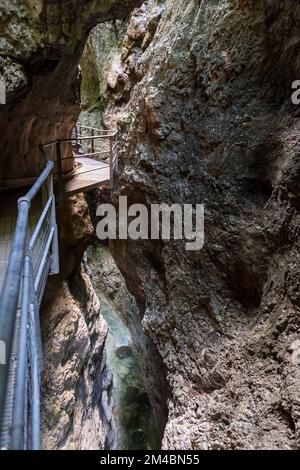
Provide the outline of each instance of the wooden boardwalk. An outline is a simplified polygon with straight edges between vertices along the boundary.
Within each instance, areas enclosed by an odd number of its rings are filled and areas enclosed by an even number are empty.
[[[98,161],[88,157],[79,157],[75,157],[76,169],[71,172],[65,179],[64,184],[64,192],[67,194],[75,194],[79,192],[84,192],[96,188],[103,186],[109,185],[110,181],[110,164],[103,161]]]
[[[55,200],[62,203],[65,195],[80,193],[99,187],[112,188],[114,173],[118,174],[118,141],[117,130],[103,130],[77,125],[71,137],[57,139],[39,146],[42,168],[39,175],[34,173],[0,181],[0,288],[1,292],[0,313],[0,323],[7,326],[2,333],[9,355],[1,370],[0,391],[0,410],[1,418],[0,447],[5,449],[16,448],[40,449],[40,426],[37,419],[40,414],[40,398],[39,381],[41,370],[41,349],[42,343],[39,330],[39,311],[48,277],[60,272]],[[28,394],[24,384],[31,384],[32,393]],[[18,199],[26,195],[23,201],[18,212]],[[22,224],[16,232],[17,217]],[[10,253],[13,243],[16,251]],[[17,281],[23,276],[22,283]],[[27,428],[32,430],[29,436]],[[22,318],[18,313],[22,310]],[[7,265],[11,260],[12,266]],[[4,284],[8,289],[3,289]]]
[[[65,194],[75,194],[79,192],[84,192],[96,188],[109,185],[110,181],[110,164],[103,161],[97,160],[87,157],[75,156],[76,168],[69,173],[63,176],[64,183],[63,184]],[[20,197],[25,194],[26,190],[24,189],[29,185],[33,185],[37,178],[33,177],[30,178],[18,179],[6,181],[0,188],[1,192],[0,191],[1,198],[5,198],[4,194],[15,189],[17,192],[19,188],[23,188],[23,192],[20,193]],[[54,175],[56,193],[58,190],[58,178]]]
[[[10,216],[0,217],[0,289],[1,291],[10,253],[12,237],[15,229],[16,217]]]
[[[20,187],[8,190],[1,191],[0,196],[0,293],[1,290],[10,253],[11,245],[16,223],[17,213],[17,200],[24,195],[29,187],[21,185],[21,189]],[[99,161],[86,157],[79,157],[75,159],[77,165],[75,170],[73,170],[71,174],[66,176],[64,180],[64,192],[71,195],[76,193],[83,192],[96,188],[109,185],[110,181],[110,164],[103,161]],[[40,214],[42,205],[41,198],[37,196],[35,199],[30,211],[29,236],[36,224]]]

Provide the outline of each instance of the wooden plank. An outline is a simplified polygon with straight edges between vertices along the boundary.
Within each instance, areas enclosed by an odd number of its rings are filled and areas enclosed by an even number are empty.
[[[109,184],[110,180],[110,166],[105,162],[94,160],[85,156],[80,158],[75,158],[78,165],[77,169],[73,172],[73,176],[68,180],[64,182],[65,193],[71,194],[75,194],[79,192],[84,192],[99,187]]]
[[[13,237],[15,226],[16,221],[16,217],[12,216],[6,216],[0,218],[0,291],[2,287],[10,253],[12,237]]]

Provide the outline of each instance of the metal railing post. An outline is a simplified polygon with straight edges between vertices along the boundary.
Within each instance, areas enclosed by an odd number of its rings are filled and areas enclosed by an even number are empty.
[[[58,274],[60,270],[59,263],[59,251],[58,234],[58,230],[56,220],[55,199],[53,188],[53,181],[51,177],[51,193],[52,197],[51,214],[51,225],[55,230],[52,242],[52,247],[51,268],[51,275]]]
[[[31,398],[32,402],[31,419],[31,450],[39,450],[41,445],[40,438],[40,373],[38,359],[38,352],[37,337],[38,333],[35,318],[34,305],[30,303],[30,310],[29,315],[30,325],[29,334],[30,338],[31,370]]]
[[[58,173],[59,185],[59,200],[62,201],[64,197],[64,192],[63,173],[62,163],[61,148],[61,141],[57,139],[56,146],[57,168]]]
[[[29,279],[30,273],[30,260],[29,255],[25,257],[24,267],[22,293],[21,313],[20,324],[19,343],[17,359],[16,380],[13,411],[12,426],[12,435],[11,446],[12,450],[17,450],[24,449],[24,439],[25,417],[24,409],[27,404],[25,403],[26,395],[26,382],[27,366],[27,330],[30,296],[30,283]]]
[[[52,227],[54,227],[55,231],[52,242],[51,257],[51,274],[59,274],[59,254],[58,235],[58,231],[56,221],[55,198],[53,186],[53,174],[51,173],[49,177],[47,188],[48,192],[48,201],[51,197],[52,199],[50,217],[50,223]]]
[[[113,163],[113,147],[112,138],[110,135],[109,139],[110,155],[110,186],[113,187],[113,176],[114,172]]]
[[[94,153],[95,151],[94,140],[93,136],[94,138],[94,129],[91,129],[91,138],[92,136],[91,145],[91,153]]]

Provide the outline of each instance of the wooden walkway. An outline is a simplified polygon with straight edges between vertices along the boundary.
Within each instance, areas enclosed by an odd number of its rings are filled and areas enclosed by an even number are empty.
[[[10,253],[11,244],[15,229],[17,214],[17,200],[24,195],[28,188],[21,184],[19,188],[1,191],[0,196],[0,293],[2,286]],[[109,185],[110,183],[110,165],[102,161],[97,161],[87,157],[79,157],[75,159],[77,165],[75,170],[64,180],[64,192],[71,195],[76,193],[83,192],[96,188]],[[42,203],[40,197],[36,197],[33,205],[30,211],[30,227],[35,227],[41,211]],[[28,231],[33,232],[33,229]]]
[[[80,192],[84,192],[96,188],[103,186],[109,185],[110,181],[110,164],[103,161],[98,161],[88,157],[79,157],[75,157],[76,169],[71,172],[65,179],[64,184],[64,192],[67,194],[74,194]]]
[[[1,291],[10,253],[11,245],[15,229],[17,216],[17,200],[25,194],[26,190],[12,190],[1,193],[0,199],[0,271],[0,293]],[[37,196],[34,201],[29,213],[29,235],[31,235],[39,217],[41,212],[42,202],[41,197]]]
[[[116,146],[116,131],[103,131],[78,125],[76,129],[77,138],[56,141],[46,144],[41,148],[45,149],[48,148],[52,149],[53,146],[64,142],[69,144],[73,144],[73,153],[76,165],[71,172],[63,174],[62,169],[58,172],[59,164],[65,158],[61,158],[61,151],[57,152],[56,158],[55,172],[53,178],[56,196],[59,196],[61,189],[65,195],[71,195],[102,187],[110,187],[112,182],[116,161],[114,155],[114,150]],[[35,182],[38,178],[32,177],[26,178],[18,178],[4,181],[0,181],[0,289],[1,290],[10,253],[11,245],[15,229],[18,208],[17,202]],[[42,203],[42,196],[39,194],[35,199],[30,210],[29,225],[29,235],[33,230],[41,213]],[[73,142],[80,144],[81,150],[89,152],[81,156]],[[90,136],[86,137],[82,132],[91,132]],[[101,155],[106,155],[107,160],[101,159]],[[50,158],[46,154],[44,149],[45,157]]]
[[[64,192],[67,194],[74,194],[80,192],[84,192],[96,188],[109,185],[110,181],[110,164],[103,161],[98,161],[88,157],[75,157],[76,168],[69,173],[64,175]],[[0,195],[3,200],[8,191],[17,190],[21,188],[25,188],[29,185],[33,185],[37,178],[31,178],[18,179],[6,181],[1,187],[0,183]],[[56,192],[58,191],[58,186],[57,182],[58,178],[54,176]],[[23,190],[20,194],[20,198],[27,191]]]

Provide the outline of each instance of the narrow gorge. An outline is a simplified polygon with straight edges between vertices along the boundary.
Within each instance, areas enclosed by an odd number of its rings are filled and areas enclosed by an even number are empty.
[[[53,181],[48,188],[58,233],[59,269],[46,279],[37,322],[41,328],[43,362],[40,385],[40,423],[41,447],[46,450],[300,450],[300,95],[295,88],[300,88],[300,3],[290,0],[127,0],[0,0],[0,137],[1,267],[5,276],[7,226],[13,227],[18,198],[24,196],[44,168],[43,156],[54,162]],[[124,197],[138,214],[155,206],[194,207],[192,231],[197,235],[195,208],[204,204],[204,241],[200,249],[187,249],[187,239],[176,235],[176,210],[170,220],[173,236],[109,237],[100,240],[99,225],[104,215],[99,209],[109,204],[122,221],[120,201]],[[91,169],[82,170],[86,155],[98,163],[95,171],[109,172],[100,184],[91,183]],[[81,169],[84,190],[66,190],[68,182]],[[10,448],[1,424],[0,447]],[[15,341],[19,331],[20,304],[16,313]],[[3,402],[3,424],[7,417],[7,396]],[[0,326],[6,312],[0,303]],[[37,231],[29,225],[27,239]],[[22,270],[22,289],[26,283],[26,271]],[[36,222],[33,202],[31,220]],[[27,258],[33,254],[29,243]],[[148,233],[151,225],[146,215]]]

